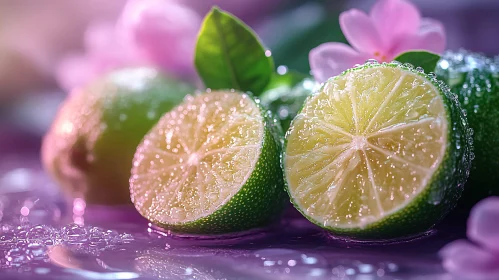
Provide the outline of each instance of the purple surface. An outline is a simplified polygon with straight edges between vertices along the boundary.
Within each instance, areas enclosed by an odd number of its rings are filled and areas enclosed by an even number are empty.
[[[138,215],[132,207],[86,207],[80,201],[68,207],[63,203],[55,185],[48,179],[41,169],[36,155],[18,157],[11,153],[8,161],[3,156],[0,165],[0,279],[258,279],[455,279],[444,271],[437,253],[446,243],[464,236],[464,227],[462,222],[458,226],[451,218],[430,234],[411,241],[392,244],[358,244],[332,238],[318,228],[302,218],[293,210],[289,211],[280,223],[271,228],[236,237],[220,239],[196,239],[176,236],[150,228],[145,220]]]

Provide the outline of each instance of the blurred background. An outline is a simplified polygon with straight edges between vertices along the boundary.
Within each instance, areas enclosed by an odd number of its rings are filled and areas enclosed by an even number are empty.
[[[95,32],[95,26],[110,26],[118,21],[126,1],[120,0],[0,0],[0,158],[4,158],[10,154],[37,153],[41,137],[50,124],[58,105],[67,94],[65,81],[72,79],[65,74],[80,73],[89,66],[81,61],[83,56],[97,47],[104,45],[119,53],[121,46],[112,47],[114,41],[110,42],[102,28]],[[323,42],[334,41],[345,42],[338,23],[338,13],[353,7],[368,11],[375,1],[371,0],[186,0],[165,0],[176,1],[191,11],[187,13],[194,21],[200,21],[213,4],[239,17],[255,29],[266,46],[272,51],[276,64],[306,73],[310,71],[308,63],[308,52]],[[435,18],[443,23],[447,32],[447,48],[454,50],[461,48],[484,53],[491,56],[499,53],[499,38],[497,34],[497,16],[499,12],[499,0],[413,0],[425,17]],[[170,22],[175,25],[179,19]]]

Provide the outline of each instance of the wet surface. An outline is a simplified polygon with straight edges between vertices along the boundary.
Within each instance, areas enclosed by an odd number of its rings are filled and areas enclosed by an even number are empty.
[[[464,227],[458,225],[450,218],[431,233],[411,241],[373,244],[359,244],[333,238],[305,220],[291,208],[280,223],[271,228],[223,238],[195,238],[175,235],[155,229],[136,213],[132,207],[88,207],[83,200],[77,199],[69,205],[63,202],[56,188],[41,170],[36,156],[19,158],[12,155],[8,162],[2,158],[0,171],[0,279],[325,279],[455,279],[444,272],[437,254],[438,250],[450,241],[464,237]]]

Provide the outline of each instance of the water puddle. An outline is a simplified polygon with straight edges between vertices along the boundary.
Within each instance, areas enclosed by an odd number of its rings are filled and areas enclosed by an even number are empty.
[[[151,225],[137,214],[133,207],[90,207],[81,199],[72,200],[72,205],[65,204],[54,186],[35,163],[32,167],[12,167],[8,170],[0,165],[0,279],[218,279],[356,279],[360,280],[381,279],[404,279],[430,276],[441,277],[443,271],[435,252],[449,240],[437,233],[408,243],[368,246],[332,239],[291,210],[284,219],[273,227],[229,236],[207,237],[176,235]]]

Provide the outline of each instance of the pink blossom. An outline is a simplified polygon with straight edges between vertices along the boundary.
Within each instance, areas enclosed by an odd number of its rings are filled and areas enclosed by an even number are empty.
[[[128,0],[117,22],[95,23],[89,26],[84,36],[84,52],[69,55],[60,62],[56,74],[59,84],[66,90],[85,85],[92,80],[114,69],[130,66],[154,66],[177,78],[190,78],[194,75],[193,64],[193,54],[197,34],[202,20],[198,14],[176,1],[164,0]]]
[[[489,279],[499,279],[499,197],[490,197],[479,202],[472,210],[468,220],[467,235],[469,239],[478,245],[465,240],[457,240],[447,245],[439,252],[443,260],[443,265],[446,270],[465,279],[472,279],[476,280]]]
[[[201,24],[201,17],[193,10],[177,2],[161,0],[130,0],[125,7],[118,24],[120,29],[128,39],[132,45],[136,45],[139,51],[148,59],[161,68],[169,72],[175,71],[175,75],[179,76],[190,75],[194,75],[193,63],[196,40]]]
[[[371,9],[369,15],[355,8],[344,12],[340,16],[340,27],[351,46],[335,42],[325,43],[311,50],[309,56],[310,66],[315,79],[319,82],[323,82],[330,78],[355,65],[364,63],[368,59],[375,59],[382,62],[392,61],[400,53],[411,50],[425,50],[437,53],[443,52],[445,48],[445,31],[443,25],[435,20],[421,18],[418,8],[406,0],[378,0]]]
[[[84,35],[84,41],[85,53],[77,53],[66,56],[59,64],[56,71],[56,76],[61,87],[67,90],[84,85],[90,81],[114,69],[121,67],[137,65],[145,65],[149,62],[135,49],[134,45],[127,43],[123,36],[116,32],[115,28],[113,23],[105,22],[91,24],[87,29]]]

